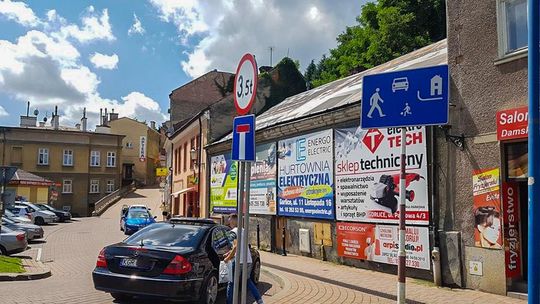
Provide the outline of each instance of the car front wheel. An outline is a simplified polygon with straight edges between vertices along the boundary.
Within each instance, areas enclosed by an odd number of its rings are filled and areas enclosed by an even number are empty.
[[[202,304],[214,304],[217,302],[218,290],[218,279],[216,273],[212,272],[206,279],[201,289],[201,294],[199,303]]]
[[[41,217],[36,217],[35,220],[35,224],[38,225],[44,225],[45,223],[44,219]]]

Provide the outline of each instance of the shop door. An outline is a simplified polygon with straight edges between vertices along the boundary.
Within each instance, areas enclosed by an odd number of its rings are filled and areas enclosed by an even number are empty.
[[[277,216],[274,218],[276,219],[275,232],[275,242],[274,247],[276,252],[278,253],[282,252],[283,248],[282,243],[283,245],[283,227],[286,227],[286,218]]]

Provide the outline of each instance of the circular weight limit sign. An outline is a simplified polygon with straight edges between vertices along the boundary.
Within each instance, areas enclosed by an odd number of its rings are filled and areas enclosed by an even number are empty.
[[[258,74],[257,65],[254,56],[248,53],[242,57],[236,71],[234,87],[234,102],[238,115],[243,115],[248,114],[254,102],[256,97]]]

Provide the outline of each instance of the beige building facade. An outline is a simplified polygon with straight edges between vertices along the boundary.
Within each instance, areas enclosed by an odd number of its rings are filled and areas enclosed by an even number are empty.
[[[156,174],[156,168],[161,166],[159,157],[162,144],[160,134],[155,128],[154,121],[150,127],[144,122],[139,121],[126,117],[118,118],[116,113],[111,113],[108,123],[112,134],[116,134],[125,136],[122,142],[122,153],[121,164],[123,184],[128,184],[134,181],[138,184],[149,185],[153,185],[157,183]]]

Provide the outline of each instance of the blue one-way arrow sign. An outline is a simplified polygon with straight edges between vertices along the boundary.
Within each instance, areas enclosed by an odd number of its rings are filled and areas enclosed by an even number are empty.
[[[364,76],[362,85],[361,128],[375,128],[398,127],[428,125],[443,125],[448,123],[449,90],[448,65],[442,65],[429,67]]]
[[[239,161],[250,161],[254,162],[256,157],[255,152],[255,115],[247,115],[243,116],[234,117],[233,126],[232,153],[232,159]]]

